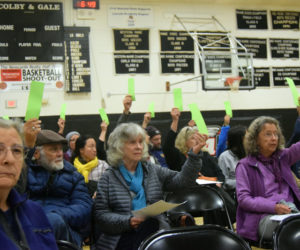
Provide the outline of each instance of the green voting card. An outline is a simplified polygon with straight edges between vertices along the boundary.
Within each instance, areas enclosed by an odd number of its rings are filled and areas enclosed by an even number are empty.
[[[135,87],[134,78],[129,78],[128,81],[128,94],[131,95],[133,101],[137,100],[135,98]]]
[[[26,121],[30,119],[35,118],[39,119],[40,112],[41,108],[43,95],[44,89],[44,83],[35,81],[32,81],[30,86],[30,90],[28,99],[26,113],[25,117],[25,121]]]
[[[148,112],[152,113],[151,114],[151,118],[154,118],[155,116],[154,106],[154,102],[151,102],[148,107]]]
[[[107,115],[104,109],[105,108],[100,108],[99,111],[102,121],[104,121],[108,124],[106,125],[109,125],[109,120]]]
[[[230,101],[225,101],[224,103],[226,115],[229,115],[230,117],[231,119],[233,115],[231,107]]]
[[[177,89],[173,89],[174,105],[174,107],[178,108],[181,111],[183,111],[182,93],[182,89],[180,88],[175,88]]]
[[[64,103],[61,105],[60,118],[64,120],[65,120],[66,108],[66,103]]]
[[[299,104],[298,100],[299,94],[297,89],[295,85],[293,80],[290,78],[285,78],[291,90],[294,102],[296,106],[299,106]]]
[[[192,116],[192,120],[194,120],[198,128],[199,132],[203,134],[207,134],[208,136],[208,132],[207,127],[204,120],[202,115],[196,103],[192,103],[194,104],[189,104],[189,106]]]

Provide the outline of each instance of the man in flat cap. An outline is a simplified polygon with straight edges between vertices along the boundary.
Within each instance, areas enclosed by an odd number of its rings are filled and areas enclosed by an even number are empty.
[[[82,228],[86,228],[90,220],[92,205],[92,201],[90,197],[82,175],[77,171],[73,165],[63,159],[63,145],[67,142],[65,138],[53,131],[49,130],[42,130],[37,134],[35,151],[31,149],[26,158],[26,162],[28,167],[27,190],[29,194],[29,198],[39,203],[43,208],[53,228],[57,240],[66,240],[75,244],[81,246],[83,238]]]

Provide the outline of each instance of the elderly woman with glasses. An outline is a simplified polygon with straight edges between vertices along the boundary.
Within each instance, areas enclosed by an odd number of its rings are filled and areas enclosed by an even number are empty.
[[[26,195],[21,195],[13,188],[17,183],[20,176],[24,161],[23,132],[22,124],[17,121],[8,121],[0,119],[0,226],[0,233],[1,249],[30,249],[34,250],[47,249],[57,249],[56,242],[49,222],[41,207],[34,202],[27,199]],[[37,120],[30,120],[25,124],[25,128],[33,133],[39,132],[38,124]],[[26,137],[30,137],[29,133]]]
[[[202,155],[201,148],[206,144],[207,136],[197,133],[195,136],[195,141],[194,145],[188,153],[189,157],[182,168],[181,172],[173,171],[151,163],[147,161],[148,157],[148,153],[145,130],[137,124],[131,123],[123,123],[116,128],[110,135],[108,141],[108,148],[107,155],[110,166],[99,180],[95,205],[95,214],[96,222],[101,228],[101,234],[96,243],[96,249],[120,249],[124,250],[129,249],[137,249],[143,239],[160,228],[164,227],[168,227],[167,218],[162,214],[153,218],[137,217],[131,211],[138,210],[163,199],[163,192],[176,190],[194,183],[201,168],[202,164],[201,157]]]
[[[269,218],[275,214],[279,215],[284,214],[289,214],[293,212],[297,212],[300,207],[300,192],[291,171],[291,165],[300,160],[300,142],[299,142],[284,150],[284,139],[278,121],[272,117],[262,116],[254,120],[249,127],[244,140],[244,145],[246,157],[239,162],[236,169],[236,188],[238,204],[237,215],[237,233],[243,237],[251,241],[266,240],[271,240],[273,232],[278,223]]]

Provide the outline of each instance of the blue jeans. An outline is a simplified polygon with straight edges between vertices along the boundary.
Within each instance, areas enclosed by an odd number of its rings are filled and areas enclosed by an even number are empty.
[[[65,221],[62,216],[54,212],[49,212],[51,213],[47,213],[47,216],[49,221],[53,228],[56,240],[63,240],[68,241],[76,245],[81,247],[82,243],[82,239],[79,233],[73,230]]]

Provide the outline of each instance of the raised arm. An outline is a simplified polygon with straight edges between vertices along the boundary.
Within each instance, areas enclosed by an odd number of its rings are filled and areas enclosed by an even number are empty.
[[[225,151],[227,147],[227,144],[226,146],[228,132],[230,128],[230,117],[229,115],[225,115],[224,118],[224,122],[220,133],[218,142],[216,150],[216,155],[218,158],[221,154],[221,153]]]
[[[101,126],[100,124],[101,130],[99,137],[99,140],[97,142],[97,157],[102,160],[105,160],[106,162],[107,157],[105,147],[106,136],[107,132],[108,124],[104,121],[102,121]]]
[[[180,112],[177,108],[173,108],[170,113],[172,118],[172,122],[169,130],[163,144],[163,151],[165,155],[166,161],[170,169],[180,171],[181,167],[182,157],[181,159],[181,154],[177,148],[175,146],[175,142],[177,135],[177,131],[180,114]]]
[[[58,133],[63,136],[65,125],[65,120],[61,118],[59,118],[57,123],[59,128]]]
[[[117,122],[117,126],[119,124],[128,122],[129,117],[131,113],[130,110],[130,109],[132,105],[132,99],[131,95],[126,95],[123,100],[123,112],[119,118]]]
[[[179,119],[180,115],[180,112],[178,108],[172,108],[171,113],[170,113],[172,118],[171,129],[172,131],[176,133],[178,128]]]
[[[41,130],[41,121],[35,118],[25,121],[23,129],[24,131],[24,145],[29,148],[34,148],[37,136],[37,135]]]
[[[297,106],[297,109],[298,117],[295,123],[293,133],[291,137],[289,139],[286,145],[286,147],[290,147],[293,144],[299,141],[300,139],[300,97],[298,98],[299,106]]]
[[[143,128],[146,129],[148,125],[151,120],[151,113],[150,112],[146,112],[144,115],[144,119],[142,125]]]

